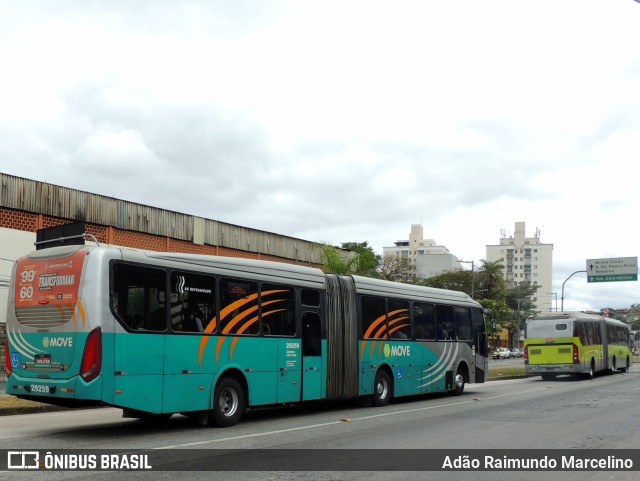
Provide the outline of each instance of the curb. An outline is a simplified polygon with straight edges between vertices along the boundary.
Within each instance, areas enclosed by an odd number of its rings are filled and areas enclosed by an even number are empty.
[[[71,408],[46,404],[42,403],[28,406],[8,406],[0,407],[0,416],[8,416],[24,414],[31,414],[64,411],[79,409],[97,409],[103,406],[96,406],[81,408]],[[513,376],[503,376],[489,379],[488,382],[517,379],[529,377],[535,377],[535,375],[517,375]],[[4,394],[6,395],[0,395],[0,399],[12,397],[14,396]]]
[[[42,404],[44,405],[30,406],[0,407],[0,416],[7,416],[25,414],[45,413],[49,412],[62,411],[70,409],[58,406],[48,405]]]

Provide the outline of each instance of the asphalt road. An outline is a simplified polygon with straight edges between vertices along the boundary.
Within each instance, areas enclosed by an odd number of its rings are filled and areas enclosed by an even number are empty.
[[[224,429],[195,426],[187,418],[177,415],[165,423],[157,424],[121,418],[121,410],[108,408],[59,412],[5,417],[0,424],[0,449],[84,449],[89,448],[164,449],[168,456],[161,463],[181,469],[180,481],[205,478],[238,480],[257,479],[289,480],[366,479],[375,481],[384,479],[519,480],[637,480],[637,473],[619,472],[506,473],[490,472],[414,472],[402,470],[403,454],[412,449],[451,450],[493,449],[502,452],[506,449],[574,449],[639,448],[640,438],[637,403],[640,392],[640,368],[634,366],[629,373],[598,376],[590,381],[564,377],[552,382],[543,381],[538,377],[470,385],[461,397],[429,396],[400,400],[382,408],[372,408],[362,402],[303,406],[258,410],[248,413],[236,427]],[[192,472],[187,469],[194,456],[211,463],[212,449],[309,449],[313,455],[344,449],[373,450],[388,459],[389,471],[360,472],[346,471],[294,471]],[[159,472],[149,473],[99,473],[91,473],[91,479],[135,479],[174,480],[175,472]],[[87,473],[49,472],[45,479],[84,479]],[[12,473],[11,479],[38,479],[36,472],[22,478],[20,473]]]

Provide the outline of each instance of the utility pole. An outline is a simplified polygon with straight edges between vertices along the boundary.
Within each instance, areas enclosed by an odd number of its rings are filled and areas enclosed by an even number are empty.
[[[576,271],[573,273],[564,281],[562,285],[561,302],[561,312],[564,312],[564,287],[566,282],[574,275],[578,273],[585,273],[588,271],[584,270],[579,270],[581,271]]]
[[[472,274],[471,281],[471,297],[473,300],[475,291],[474,288],[474,261],[467,261],[459,260],[458,262],[462,263],[466,263],[471,264],[471,276]]]

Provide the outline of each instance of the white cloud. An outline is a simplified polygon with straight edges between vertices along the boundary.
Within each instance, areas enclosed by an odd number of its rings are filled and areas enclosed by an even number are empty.
[[[435,239],[461,258],[483,259],[486,245],[498,242],[501,229],[511,233],[515,221],[526,220],[528,232],[540,227],[543,242],[554,243],[555,289],[588,258],[637,255],[635,217],[640,195],[633,169],[640,139],[640,56],[638,52],[640,5],[633,1],[545,0],[530,4],[505,0],[438,2],[404,0],[395,3],[355,0],[318,2],[200,1],[9,2],[0,0],[0,58],[4,64],[0,86],[0,171],[311,240],[365,241],[379,249],[407,236],[412,223],[423,222],[426,237]],[[623,306],[640,301],[637,282],[595,287],[572,279],[569,307]]]

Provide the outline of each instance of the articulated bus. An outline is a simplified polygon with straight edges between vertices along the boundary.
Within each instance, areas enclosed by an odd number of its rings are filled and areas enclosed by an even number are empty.
[[[559,374],[569,374],[580,375],[591,380],[597,372],[605,371],[612,372],[618,370],[625,372],[631,365],[634,359],[631,350],[630,331],[626,324],[618,320],[597,315],[592,315],[579,312],[561,312],[563,313],[541,314],[527,319],[525,335],[525,373],[530,374],[540,374],[544,380],[552,380]]]
[[[326,274],[318,269],[275,262],[175,253],[145,252],[100,245],[60,246],[38,250],[16,261],[11,282],[7,319],[7,393],[26,399],[67,406],[99,404],[122,408],[125,417],[158,419],[181,413],[201,424],[232,426],[247,408],[319,400],[345,400],[368,395],[376,406],[386,405],[393,397],[442,392],[461,394],[466,383],[481,383],[487,380],[488,362],[484,314],[480,305],[464,293],[402,284],[363,277]]]

